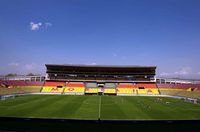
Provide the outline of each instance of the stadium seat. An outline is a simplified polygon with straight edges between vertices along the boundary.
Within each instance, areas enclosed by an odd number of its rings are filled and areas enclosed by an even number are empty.
[[[117,93],[122,94],[136,94],[136,92],[135,88],[117,88]]]
[[[147,90],[145,89],[137,89],[137,93],[140,94],[147,94]]]
[[[50,82],[46,81],[43,87],[41,92],[46,93],[62,93],[63,91],[65,86],[65,82]]]
[[[55,86],[56,87],[50,87],[52,86],[48,87],[49,86],[44,86],[42,90],[42,92],[47,92],[45,93],[49,92],[48,93],[54,92],[53,93],[55,92],[58,93],[62,93],[63,91],[63,87],[61,88],[59,88]]]
[[[136,84],[137,90],[137,94],[142,94],[142,95],[146,94],[150,95],[148,94],[159,94],[159,93],[156,83],[138,83]]]
[[[116,89],[114,88],[104,88],[104,93],[107,94],[116,94]]]
[[[64,90],[64,94],[79,95],[83,95],[85,90],[85,87],[83,82],[68,82],[68,84],[67,82]]]
[[[185,97],[200,98],[200,88],[199,84],[157,84],[157,85],[159,89],[161,94],[166,95],[181,96]]]
[[[126,94],[124,95],[129,94],[127,95],[132,94],[136,94],[136,91],[135,86],[136,88],[135,84],[131,83],[119,83],[117,86],[117,93],[118,95],[122,94]]]
[[[14,80],[0,80],[0,88],[1,86],[0,93],[1,95],[10,94],[28,93],[39,92],[40,92],[40,91],[42,87],[44,82],[30,81]]]
[[[99,88],[87,88],[85,89],[85,93],[95,94],[93,93],[97,94],[99,90]]]

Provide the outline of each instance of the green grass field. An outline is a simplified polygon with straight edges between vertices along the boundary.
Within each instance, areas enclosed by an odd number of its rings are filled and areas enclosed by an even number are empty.
[[[14,99],[0,100],[0,117],[22,117],[45,118],[56,118],[79,119],[92,119],[96,120],[100,117],[101,120],[113,119],[136,120],[166,120],[180,120],[187,120],[200,119],[200,104],[195,104],[189,103],[182,100],[170,98],[164,98],[159,97],[162,100],[158,100],[158,97],[138,97],[106,96],[77,96],[55,95],[33,95],[29,96],[21,96]]]

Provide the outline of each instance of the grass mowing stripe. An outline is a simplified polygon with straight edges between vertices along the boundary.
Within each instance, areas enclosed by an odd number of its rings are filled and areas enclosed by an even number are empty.
[[[58,117],[74,119],[77,118],[81,118],[81,115],[79,115],[80,111],[79,110],[84,103],[83,102],[89,97],[83,96],[69,96],[70,101],[67,102],[67,104],[66,102],[64,106],[63,104],[61,108],[60,106],[60,113],[57,114]]]
[[[140,106],[137,105],[137,99],[129,97],[125,97],[123,96],[118,98],[117,96],[116,100],[119,100],[117,101],[122,103],[117,103],[119,106],[121,110],[126,116],[124,116],[124,119],[136,119],[141,118],[142,115],[145,118],[149,118],[149,116],[145,113],[144,109],[141,109]]]
[[[122,102],[126,102],[122,104],[118,104],[122,107],[121,108],[127,116],[127,119],[136,119],[141,118],[141,116],[144,118],[148,118],[146,119],[150,118],[147,112],[149,111],[148,106],[147,106],[142,103],[143,101],[136,99],[138,98],[125,97],[121,97],[125,100]]]
[[[30,103],[41,101],[45,99],[46,101],[46,98],[36,97],[38,98],[34,98],[34,100],[29,98],[27,98],[26,100],[22,99],[24,100],[20,100],[20,102],[18,102],[14,105],[10,105],[6,107],[9,109],[13,109],[18,107],[22,107],[27,104],[32,104]],[[50,97],[49,96],[49,98],[50,98]],[[13,104],[13,103],[12,102],[12,104]]]
[[[76,118],[83,119],[90,119],[95,120],[93,119],[97,120],[98,118],[98,110],[99,106],[98,101],[99,103],[99,97],[97,96],[81,96],[85,98],[83,102],[81,104],[79,108],[75,113],[74,115]]]
[[[50,105],[49,101],[52,101],[57,100],[55,99],[62,97],[60,96],[47,96],[42,98],[42,95],[40,98],[39,96],[37,97],[41,99],[33,101],[30,101],[30,103],[27,103],[14,108],[15,109],[9,109],[6,111],[1,111],[0,114],[2,116],[10,116],[23,117],[27,117],[31,116],[32,112],[33,114],[40,109],[44,109],[43,108],[48,106],[49,105]]]
[[[79,96],[57,95],[33,95],[29,96],[25,96],[14,98],[16,99],[0,101],[0,116],[28,117],[34,117],[59,118],[82,119],[143,119],[200,119],[200,104],[195,104],[189,103],[182,100],[169,98],[164,98],[160,97],[162,100],[158,101],[157,99],[158,97],[138,97],[106,96]]]
[[[163,119],[173,119],[173,115],[171,113],[172,109],[169,108],[171,107],[164,105],[160,105],[160,103],[159,102],[155,102],[156,100],[156,99],[154,96],[153,98],[149,97],[144,97],[143,99],[143,103],[142,101],[143,105],[145,105],[146,106],[148,110],[147,109],[146,114],[150,115],[149,116],[149,119],[160,119],[161,116],[162,118]]]
[[[126,117],[125,113],[124,113],[116,102],[116,100],[114,96],[103,96],[102,99],[101,115],[101,119],[119,119],[126,118]],[[107,105],[104,105],[105,104]]]
[[[9,106],[7,107],[11,106],[12,107],[14,105],[16,105],[29,102],[30,101],[38,100],[39,99],[43,97],[39,96],[35,95],[37,96],[33,95],[35,96],[28,96],[30,95],[26,96],[20,96],[13,99],[2,100],[2,102],[0,99],[0,106]]]
[[[63,100],[67,100],[65,99],[69,100],[68,99],[67,95],[66,97],[59,96],[61,97],[56,98],[54,97],[49,98],[51,99],[44,100],[46,101],[41,103],[43,104],[38,110],[37,108],[34,112],[30,113],[30,116],[33,117],[37,116],[42,117],[54,117],[54,111],[58,109],[59,111],[59,104],[58,106],[59,102],[65,103],[64,102]]]
[[[143,119],[172,119],[173,117],[172,113],[171,115],[171,110],[168,106],[164,106],[160,105],[157,101],[156,103],[155,100],[157,98],[151,97],[144,97],[140,98],[140,97],[133,98],[129,97],[131,98],[126,97],[126,98],[129,102],[133,102],[132,104],[135,106],[134,110],[137,110],[135,117],[131,117],[137,119],[137,118],[141,119],[143,116]],[[133,100],[134,98],[134,101]]]

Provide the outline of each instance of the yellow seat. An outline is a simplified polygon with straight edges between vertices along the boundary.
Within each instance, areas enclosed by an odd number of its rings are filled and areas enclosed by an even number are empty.
[[[159,94],[158,89],[156,88],[146,88],[144,89],[137,89],[139,95],[140,94]]]
[[[106,88],[105,90],[104,88],[104,93],[110,93],[113,94],[111,93],[115,94],[116,93],[116,89],[112,88]]]
[[[98,88],[86,88],[85,91],[85,93],[98,93],[99,89],[98,91]]]
[[[49,92],[62,93],[64,89],[63,87],[61,88],[59,88],[55,86],[44,86],[41,92]]]
[[[133,88],[117,88],[117,93],[120,94],[136,94],[136,90]]]
[[[64,91],[66,93],[83,93],[85,90],[85,88],[83,87],[66,87]]]
[[[159,94],[158,89],[157,88],[153,89],[155,88],[150,88],[148,89],[149,88],[145,89],[147,94]]]
[[[138,89],[137,92],[138,90],[138,94],[147,94],[147,91],[144,89]]]

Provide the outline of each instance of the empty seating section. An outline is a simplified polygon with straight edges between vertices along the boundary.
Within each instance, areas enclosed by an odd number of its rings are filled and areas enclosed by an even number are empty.
[[[116,88],[116,84],[114,83],[105,83],[104,88]]]
[[[70,82],[48,81],[44,82],[34,81],[11,80],[0,80],[0,94],[2,95],[6,94],[23,93],[40,92],[40,91],[44,93],[60,93],[74,95],[95,94],[99,93],[100,92],[106,94],[128,95],[137,95],[158,94],[162,94],[169,95],[182,96],[189,97],[200,98],[200,84],[167,84],[145,83],[116,83],[110,82],[106,83],[86,82],[87,83],[81,82]]]
[[[137,89],[137,94],[147,94],[147,93],[146,89]]]
[[[26,86],[26,82],[25,81],[17,80],[3,80],[1,85],[5,87],[11,87],[9,88],[13,87],[11,88],[17,88],[18,86],[18,88],[22,86]]]
[[[200,90],[200,84],[157,84],[158,88],[166,88],[171,89],[171,88],[175,89],[186,90],[190,89],[195,90]]]
[[[120,94],[136,94],[136,89],[134,88],[117,88],[117,93]]]
[[[84,94],[85,88],[84,83],[82,82],[67,82],[65,86],[64,94],[80,95]]]
[[[85,89],[85,93],[88,94],[97,94],[100,90],[101,92],[101,88],[98,88],[98,86],[96,82],[88,82],[86,83],[85,84],[86,88]]]
[[[157,84],[157,85],[159,89],[161,94],[166,95],[182,96],[186,97],[199,98],[200,98],[200,85],[198,84]]]
[[[130,83],[120,83],[116,86],[119,88],[136,88],[136,84]]]
[[[173,88],[174,86],[174,84],[157,84],[157,87],[160,88]]]
[[[44,82],[30,81],[14,80],[0,80],[0,93],[1,95],[10,94],[16,94],[27,93],[40,92],[40,91],[42,87]]]
[[[135,84],[131,83],[119,83],[117,86],[117,93],[118,95],[123,94],[136,94]]]
[[[193,88],[194,91],[200,91],[200,84],[195,84]]]
[[[26,88],[42,88],[44,84],[44,82],[34,81],[26,81]]]
[[[116,89],[114,88],[105,88],[104,91],[105,94],[116,94]]]
[[[85,83],[86,88],[91,88],[98,87],[96,82],[89,82]]]
[[[149,89],[146,89],[148,95],[149,94],[160,94],[158,88],[153,88]]]
[[[117,93],[120,94],[159,94],[158,88],[157,87],[155,83],[120,83],[119,85],[118,83],[117,89]]]
[[[137,83],[136,85],[138,89],[137,92],[139,94],[159,94],[159,93],[156,83]]]
[[[34,87],[41,88],[43,86],[44,82],[30,81],[15,80],[2,80],[0,81],[0,85],[1,87],[5,87],[20,88],[25,88],[23,87],[29,88],[27,87],[33,88],[31,87],[36,88]]]
[[[1,80],[0,82],[0,86],[3,87],[16,87],[14,88],[20,87],[35,86],[41,86],[39,87],[43,86],[43,84],[44,82],[29,81],[15,80]]]
[[[45,86],[65,86],[65,82],[50,82],[46,81],[44,85]]]
[[[196,98],[200,98],[200,91],[191,91],[176,89],[164,89],[160,88],[160,90],[161,94],[166,95],[180,96],[189,97]]]
[[[65,83],[66,82],[50,82],[46,81],[41,92],[50,93],[62,93],[64,89]]]
[[[6,85],[5,85],[3,80],[0,80],[0,88],[6,87]]]
[[[85,90],[85,94],[86,93],[94,94],[95,92],[95,94],[99,92],[98,91],[102,90],[99,88],[86,88]]]
[[[29,86],[43,86],[44,84],[44,82],[34,81],[26,81],[26,84]]]
[[[63,88],[59,88],[55,86],[56,87],[52,87],[44,86],[41,92],[49,93],[53,93],[51,92],[56,93],[62,93],[63,92]]]
[[[146,88],[144,89],[137,89],[137,93],[140,94],[159,94],[159,92],[157,88]]]
[[[157,88],[156,84],[154,83],[137,83],[136,86],[138,87],[151,88]]]
[[[40,92],[41,88],[9,88],[1,87],[0,90],[0,95],[14,94],[18,94],[31,93],[36,93]]]
[[[104,88],[103,92],[104,90],[104,94],[116,94],[116,84],[114,83],[105,83]]]

